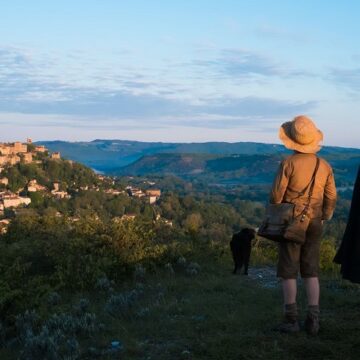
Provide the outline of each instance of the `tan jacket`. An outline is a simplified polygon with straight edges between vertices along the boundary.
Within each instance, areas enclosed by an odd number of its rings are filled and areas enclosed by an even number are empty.
[[[301,213],[307,202],[309,188],[303,196],[299,195],[299,192],[303,191],[310,182],[316,165],[316,156],[312,154],[295,153],[288,157],[281,162],[277,175],[274,181],[270,197],[270,203],[290,202],[296,205],[295,209],[297,214]],[[312,218],[320,218],[324,220],[331,219],[334,211],[337,197],[333,172],[331,167],[324,159],[320,158],[320,162],[316,177],[312,198],[310,203],[309,216]]]

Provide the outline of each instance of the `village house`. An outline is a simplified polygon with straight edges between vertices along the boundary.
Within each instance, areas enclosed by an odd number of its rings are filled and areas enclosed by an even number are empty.
[[[10,165],[14,165],[18,164],[21,160],[22,159],[18,156],[16,155],[10,155],[12,156],[8,157],[8,162]]]
[[[53,185],[53,190],[51,192],[52,195],[58,199],[67,199],[71,198],[71,195],[67,193],[69,192],[64,191],[60,191],[60,183],[58,182],[54,182]]]
[[[53,191],[57,192],[58,191],[60,190],[60,183],[58,182],[54,182],[53,185]]]
[[[148,189],[150,190],[146,190],[146,195],[149,199],[149,203],[152,204],[156,203],[156,201],[160,198],[161,194],[161,190],[157,189]]]
[[[9,182],[8,178],[4,177],[5,178],[0,178],[0,184],[2,184],[6,186],[10,183]]]
[[[61,157],[60,152],[55,152],[51,154],[51,159],[56,160],[61,159]]]
[[[71,198],[71,195],[69,194],[65,191],[56,191],[52,190],[51,193],[55,198],[60,199],[67,199]]]
[[[172,221],[167,219],[163,219],[164,224],[171,227],[173,226],[173,222]]]
[[[0,234],[6,234],[6,233],[8,229],[9,223],[10,225],[10,220],[8,219],[4,219],[0,220]]]
[[[43,153],[47,151],[48,150],[44,147],[46,146],[40,145],[39,146],[35,146],[35,152],[38,152]]]
[[[153,186],[157,183],[150,181],[147,180],[142,183],[147,184],[151,186]]]
[[[28,152],[28,148],[27,144],[24,144],[20,142],[16,142],[14,143],[6,144],[1,142],[0,147],[0,165],[14,165],[20,162],[22,160],[21,159],[18,155],[20,154],[24,159],[24,163],[28,163],[32,162],[32,156],[31,152]]]
[[[155,196],[148,196],[150,205],[152,205],[156,203],[157,199],[157,197]]]
[[[148,189],[150,190],[146,190],[146,195],[149,196],[157,196],[155,197],[160,198],[161,194],[161,190],[157,189]]]
[[[33,159],[33,154],[31,153],[27,153],[23,154],[23,161],[26,163],[32,163]]]
[[[163,218],[162,218],[160,214],[157,214],[156,217],[156,221],[159,222],[160,222],[166,225],[171,227],[173,226],[173,222],[170,220]]]
[[[46,187],[39,184],[38,184],[36,179],[33,179],[32,181],[31,179],[27,185],[27,191],[30,192],[44,191],[48,189]]]
[[[9,193],[11,194],[8,194],[0,196],[0,201],[3,205],[5,209],[8,208],[17,207],[23,205],[28,205],[31,203],[31,199],[27,197],[22,197],[15,194]]]
[[[11,147],[12,154],[26,153],[28,152],[28,148],[26,144],[22,144],[21,142],[15,142]]]
[[[0,155],[0,165],[4,165],[7,164],[8,160],[8,156]]]
[[[126,187],[128,194],[133,197],[137,197],[140,198],[146,196],[146,195],[142,190],[135,187],[127,186],[129,187]]]
[[[126,193],[122,190],[112,189],[106,189],[104,192],[108,194],[117,195],[123,194]]]
[[[0,154],[4,156],[6,155],[10,155],[11,153],[11,147],[8,145],[4,144],[0,144]]]
[[[6,164],[14,165],[20,162],[20,157],[16,155],[0,155],[0,165],[8,165]]]

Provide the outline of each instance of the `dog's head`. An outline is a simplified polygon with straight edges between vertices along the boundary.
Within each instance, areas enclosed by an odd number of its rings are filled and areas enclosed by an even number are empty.
[[[245,237],[249,239],[250,240],[254,239],[256,234],[256,233],[255,229],[251,228],[243,228],[241,231],[241,232],[244,236]]]

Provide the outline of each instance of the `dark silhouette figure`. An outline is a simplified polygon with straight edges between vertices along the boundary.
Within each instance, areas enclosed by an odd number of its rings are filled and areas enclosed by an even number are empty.
[[[346,229],[342,241],[341,245],[334,259],[335,263],[341,264],[341,272],[343,278],[355,283],[360,283],[360,168],[359,168],[357,177],[354,188],[349,216]]]
[[[250,228],[244,228],[239,232],[234,234],[230,243],[230,246],[234,262],[234,267],[233,274],[236,274],[239,269],[240,272],[243,265],[244,267],[244,275],[248,275],[248,269],[251,251],[251,242],[255,236],[255,230]]]

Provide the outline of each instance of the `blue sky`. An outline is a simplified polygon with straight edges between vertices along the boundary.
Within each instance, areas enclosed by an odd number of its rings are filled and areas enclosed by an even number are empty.
[[[297,114],[308,114],[325,134],[325,144],[360,147],[360,48],[359,1],[341,1],[242,0],[126,0],[28,1],[13,0],[0,3],[0,142],[31,137],[35,140],[91,140],[96,138],[186,142],[193,141],[245,141],[278,142],[277,131],[282,122],[290,120]]]

